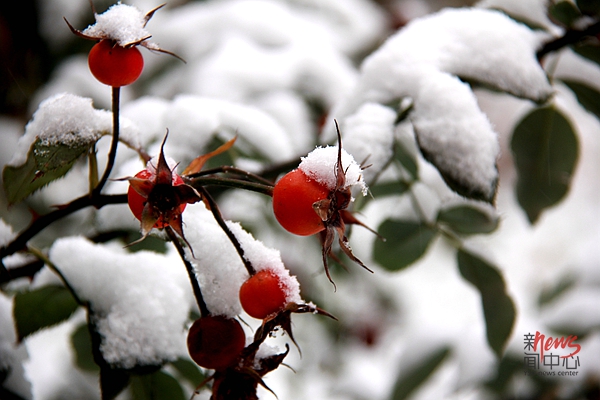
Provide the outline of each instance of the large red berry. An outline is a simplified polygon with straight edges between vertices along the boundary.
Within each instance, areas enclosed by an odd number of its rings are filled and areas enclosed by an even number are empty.
[[[300,169],[296,169],[283,176],[276,184],[273,191],[273,210],[276,218],[283,227],[290,232],[298,235],[307,236],[317,233],[325,229],[324,223],[313,207],[314,203],[328,198],[330,191],[326,186],[310,178]]]
[[[136,81],[140,75],[143,69],[144,63],[142,54],[135,46],[129,47],[122,47],[112,40],[104,39],[93,46],[88,56],[88,64],[91,72],[97,80],[107,85],[114,87],[119,87],[128,85]]]
[[[187,339],[188,350],[191,358],[200,366],[209,369],[223,369],[232,365],[238,357],[245,346],[245,334],[240,324],[237,320],[228,318],[223,316],[207,316],[199,319],[194,322],[190,328]]]
[[[128,191],[128,205],[133,214],[138,220],[142,221],[142,213],[148,199],[139,194],[130,184]],[[136,174],[134,178],[145,179],[154,179],[154,174],[147,169],[144,169]],[[180,176],[174,173],[172,181],[173,186],[177,186],[185,183]],[[155,222],[154,228],[163,228],[169,224],[164,221],[162,216]],[[187,203],[183,202],[179,207],[179,213],[183,212],[186,207]]]
[[[240,289],[239,294],[241,305],[248,315],[258,319],[262,319],[283,309],[287,303],[287,299],[286,288],[280,277],[272,270],[266,269],[258,272],[243,283]]]

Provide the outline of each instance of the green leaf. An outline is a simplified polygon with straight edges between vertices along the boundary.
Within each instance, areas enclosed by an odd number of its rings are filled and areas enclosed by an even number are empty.
[[[569,87],[573,92],[576,96],[580,104],[588,111],[596,115],[596,117],[600,119],[600,92],[589,86],[585,84],[575,81],[562,79],[563,83]]]
[[[512,331],[516,316],[516,312],[514,304],[511,298],[506,292],[504,280],[498,269],[482,259],[478,256],[472,254],[460,248],[457,254],[458,267],[461,274],[465,279],[476,287],[480,293],[485,320],[488,344],[497,355],[500,358]]]
[[[43,187],[52,181],[62,177],[68,172],[79,157],[86,153],[93,143],[82,143],[72,146],[61,144],[48,145],[38,138],[32,145],[28,153],[26,161],[22,166],[16,166],[6,165],[3,171],[3,181],[4,187],[9,203],[13,204],[21,201],[39,189]]]
[[[373,198],[379,198],[387,196],[398,195],[405,193],[410,187],[410,184],[400,181],[391,182],[377,183],[374,185],[369,187],[369,190]]]
[[[588,59],[596,64],[600,64],[600,47],[593,45],[585,45],[581,44],[572,46],[572,49],[578,54],[583,57]]]
[[[195,363],[188,359],[180,358],[170,363],[178,371],[182,378],[188,381],[191,385],[195,387],[197,386],[207,378],[201,371]]]
[[[551,4],[549,8],[549,13],[552,18],[560,23],[566,27],[571,27],[577,19],[581,17],[581,14],[578,8],[570,1],[561,1],[554,4]]]
[[[498,227],[499,221],[498,217],[484,210],[480,207],[469,205],[460,205],[440,210],[437,219],[438,223],[445,224],[455,232],[461,234],[472,234],[489,233],[493,231]]]
[[[443,362],[450,353],[450,349],[447,347],[443,347],[430,354],[422,363],[410,369],[408,373],[399,375],[394,386],[390,399],[391,400],[403,400],[409,398],[413,391],[425,382]]]
[[[576,3],[581,12],[588,15],[596,15],[600,14],[600,2],[597,0],[576,0]]]
[[[397,220],[386,220],[380,225],[378,232],[386,239],[383,241],[379,240],[375,242],[373,257],[381,266],[390,271],[397,271],[403,269],[417,260],[425,253],[437,233],[436,230],[421,222]]]
[[[405,148],[405,145],[398,141],[394,145],[395,154],[395,158],[402,166],[406,170],[413,180],[417,180],[419,176],[418,164],[414,154]]]
[[[90,332],[87,324],[82,324],[76,329],[74,331],[71,336],[71,341],[75,354],[75,364],[81,369],[85,371],[95,372],[99,372],[99,367],[94,360],[92,349],[92,342]]]
[[[538,299],[538,306],[543,307],[548,305],[552,303],[569,290],[575,285],[576,281],[575,277],[569,274],[562,277],[555,285],[549,286],[544,287],[540,293]]]
[[[162,371],[158,371],[151,374],[135,376],[132,376],[130,381],[132,398],[134,400],[187,400],[187,399],[181,386],[174,377]]]
[[[578,141],[572,126],[565,116],[555,108],[550,106],[535,109],[521,120],[514,131],[511,143],[512,150],[518,175],[516,190],[518,201],[532,223],[536,222],[543,210],[556,204],[561,201],[568,191],[576,164],[578,156]]]
[[[31,291],[17,294],[14,299],[13,312],[19,341],[40,329],[55,325],[68,319],[78,308],[78,304],[70,292],[65,287],[54,285],[50,285]]]

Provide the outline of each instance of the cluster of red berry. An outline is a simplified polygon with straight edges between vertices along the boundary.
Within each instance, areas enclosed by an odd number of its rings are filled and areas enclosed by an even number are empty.
[[[201,309],[201,317],[192,324],[188,332],[187,343],[190,356],[201,367],[215,370],[217,375],[226,371],[244,370],[240,366],[249,360],[253,362],[260,343],[279,325],[291,336],[290,313],[313,312],[330,315],[316,307],[297,303],[287,277],[283,276],[277,267],[267,266],[256,269],[251,265],[248,269],[250,276],[239,288],[239,301],[244,311],[250,316],[263,321],[260,332],[255,333],[254,342],[246,346],[246,333],[237,319],[211,313]],[[326,259],[330,252],[334,234],[339,233],[342,248],[353,260],[358,261],[352,254],[343,235],[345,210],[350,202],[350,189],[345,186],[345,172],[341,164],[341,141],[338,129],[338,160],[330,172],[336,185],[332,188],[321,182],[310,177],[302,169],[296,169],[286,174],[274,185],[270,184],[274,213],[283,228],[294,234],[305,236],[320,233],[326,272],[330,280]],[[128,204],[133,214],[140,222],[144,239],[152,229],[172,229],[187,243],[183,234],[182,215],[188,203],[204,201],[210,210],[216,208],[209,195],[203,188],[193,184],[192,175],[199,172],[206,159],[232,145],[233,141],[221,149],[200,157],[191,164],[180,176],[168,165],[162,147],[158,158],[148,160],[147,167],[128,179],[130,185],[127,194]],[[98,40],[89,53],[88,62],[90,70],[97,80],[116,89],[134,83],[141,74],[145,62],[136,45],[145,45],[143,40],[123,45],[112,37],[95,37],[87,36],[71,27],[76,34],[85,38]],[[261,376],[281,363],[285,354],[274,356],[274,367],[270,366],[254,371],[254,375]]]

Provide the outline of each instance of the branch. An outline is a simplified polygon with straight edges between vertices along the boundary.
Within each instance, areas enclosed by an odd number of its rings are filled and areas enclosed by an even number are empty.
[[[177,235],[169,225],[165,230],[171,241],[176,248],[186,268],[193,290],[194,295],[196,299],[200,312],[201,316],[205,317],[211,314],[204,300],[198,280],[195,271],[194,267],[189,260],[185,257],[185,252],[181,244]]]
[[[544,44],[541,49],[538,50],[536,54],[538,60],[540,61],[548,54],[556,51],[575,43],[581,42],[584,38],[594,36],[600,33],[600,21],[598,21],[582,30],[567,30],[563,36],[554,39]]]
[[[34,220],[27,228],[22,231],[9,243],[0,249],[0,260],[19,251],[26,249],[27,242],[48,226],[54,222],[86,207],[93,206],[98,209],[106,205],[113,204],[121,204],[127,202],[127,194],[121,195],[101,195],[95,196],[85,195],[76,199],[65,205],[61,206],[57,209]],[[5,276],[10,276],[10,273],[2,263],[0,263],[0,281],[7,279]]]
[[[221,214],[217,204],[214,200],[210,194],[204,187],[200,186],[198,190],[201,194],[203,198],[208,204],[210,210],[215,218],[216,221],[228,237],[238,253],[246,269],[251,276],[255,274],[256,271],[249,260],[245,258],[245,253],[240,243],[237,238],[229,228],[223,218]]]
[[[120,132],[119,119],[120,87],[112,87],[112,102],[113,124],[113,132],[111,145],[105,170],[102,177],[97,185],[92,192],[92,196],[100,194],[109,177],[115,162]]]

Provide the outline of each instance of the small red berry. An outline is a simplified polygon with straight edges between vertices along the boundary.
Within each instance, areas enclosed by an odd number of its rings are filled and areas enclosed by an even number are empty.
[[[301,169],[296,169],[283,176],[276,184],[273,191],[273,210],[276,218],[283,228],[292,233],[303,236],[313,235],[325,229],[325,225],[322,220],[313,207],[314,203],[328,198],[330,191],[326,186],[310,178]]]
[[[141,74],[144,64],[143,57],[140,51],[135,46],[129,47],[122,47],[112,40],[104,39],[92,47],[88,56],[88,64],[91,72],[98,81],[107,85],[114,87],[119,87],[128,85],[136,81]]]
[[[274,271],[266,269],[258,272],[243,283],[240,289],[239,294],[241,305],[248,315],[258,319],[262,319],[283,309],[287,303],[286,287],[279,277]]]
[[[128,205],[134,216],[141,221],[144,207],[148,199],[139,194],[130,184],[128,191]],[[154,174],[147,169],[144,169],[136,174],[134,178],[145,179],[153,179]],[[173,186],[177,186],[185,183],[180,176],[174,173],[172,181]],[[162,215],[155,223],[154,228],[163,228],[169,225],[167,222],[163,221]],[[179,212],[181,213],[185,210],[187,203],[182,203],[179,207]]]
[[[240,324],[237,320],[228,318],[223,316],[207,316],[196,320],[189,329],[187,340],[188,350],[191,358],[200,366],[209,369],[223,369],[232,365],[238,357],[245,346],[245,334]]]

